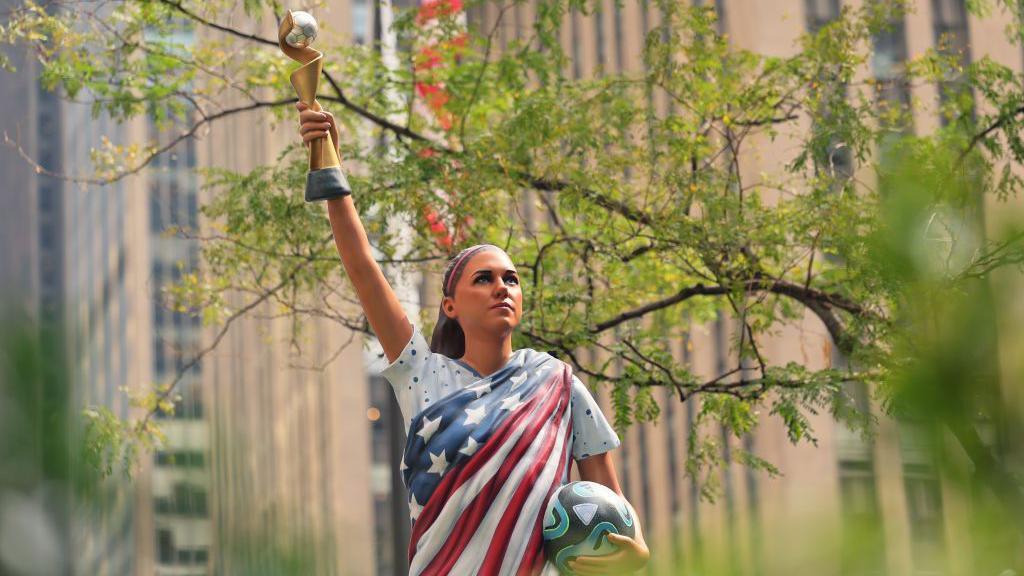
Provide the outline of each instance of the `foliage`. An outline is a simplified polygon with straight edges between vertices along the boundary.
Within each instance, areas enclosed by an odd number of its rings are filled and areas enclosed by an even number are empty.
[[[541,0],[530,32],[499,51],[494,28],[462,30],[453,14],[443,14],[429,30],[409,11],[396,18],[401,66],[388,66],[374,45],[321,44],[327,64],[320,101],[343,123],[340,148],[352,175],[356,204],[388,275],[404,269],[440,269],[448,255],[466,243],[491,242],[505,247],[521,271],[528,310],[513,345],[555,351],[592,385],[610,384],[618,429],[657,418],[660,409],[651,390],[666,386],[675,398],[701,406],[689,438],[687,472],[704,480],[704,496],[716,495],[712,471],[721,453],[702,425],[722,423],[735,439],[749,433],[765,414],[782,419],[791,442],[816,442],[810,416],[824,411],[867,434],[871,420],[844,397],[844,382],[865,382],[892,408],[892,372],[902,370],[916,354],[907,316],[918,298],[900,271],[905,252],[878,250],[888,242],[914,246],[920,229],[886,229],[886,193],[899,195],[899,184],[886,188],[887,150],[901,149],[933,187],[919,208],[950,216],[989,194],[1003,201],[1019,193],[1023,99],[1020,74],[987,58],[965,64],[960,54],[939,48],[906,63],[902,71],[905,82],[957,81],[961,89],[940,106],[913,101],[918,109],[945,114],[949,123],[932,135],[906,136],[913,108],[880,99],[881,82],[860,74],[871,63],[873,40],[909,7],[907,2],[879,0],[843,9],[839,19],[802,38],[789,56],[767,55],[736,48],[718,30],[714,10],[661,0],[642,4],[662,17],[645,38],[641,70],[574,78],[558,32],[566,12],[594,10],[586,1]],[[285,78],[292,65],[270,39],[224,24],[230,4],[132,0],[109,4],[69,3],[59,10],[27,1],[0,29],[0,40],[28,48],[42,66],[44,83],[69,98],[90,101],[95,112],[123,120],[145,116],[163,127],[186,127],[171,143],[100,147],[96,174],[69,177],[104,183],[137,172],[180,139],[221,118],[252,112],[291,119],[293,95]],[[201,315],[219,339],[235,319],[268,302],[294,322],[293,343],[300,347],[302,321],[318,316],[369,333],[349,289],[319,208],[300,201],[306,153],[293,145],[274,164],[241,174],[210,167],[204,177],[214,199],[202,209],[210,228],[200,233],[204,266],[168,293],[172,306]],[[843,358],[843,369],[772,364],[759,347],[783,325],[807,316],[815,317]],[[1020,236],[963,249],[955,241],[935,256],[944,291],[1022,261]],[[704,380],[671,352],[670,342],[720,315],[732,318],[730,356],[737,366]],[[444,85],[443,115],[409,112],[418,91]],[[776,166],[760,166],[756,151],[774,141],[792,153]],[[92,412],[101,439],[116,447],[117,423],[101,411]],[[279,5],[251,0],[244,7],[254,22],[280,14]],[[525,226],[512,204],[542,213],[547,226]],[[154,410],[172,393],[174,382],[164,383],[144,402]],[[770,473],[780,472],[770,463],[744,452],[739,461]],[[615,360],[585,361],[576,352],[588,346]],[[397,236],[395,222],[405,222],[412,239],[407,246]],[[942,185],[967,174],[971,186]],[[822,363],[832,365],[828,345]]]

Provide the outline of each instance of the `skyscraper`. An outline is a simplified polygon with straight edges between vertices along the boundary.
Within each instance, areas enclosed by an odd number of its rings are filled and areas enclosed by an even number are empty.
[[[137,362],[139,351],[133,336],[143,330],[137,310],[149,303],[133,297],[143,279],[131,272],[140,247],[131,243],[129,222],[141,208],[130,181],[103,187],[81,184],[73,176],[88,176],[92,169],[86,144],[105,136],[117,140],[128,132],[105,118],[92,119],[88,106],[66,101],[40,85],[38,64],[23,53],[10,52],[18,72],[0,74],[0,86],[7,108],[1,127],[14,142],[0,154],[0,172],[5,174],[0,215],[3,248],[0,254],[0,296],[8,320],[25,318],[60,327],[66,358],[53,360],[67,364],[73,401],[79,406],[105,406],[123,418],[129,415],[128,399],[119,389],[146,378],[149,372]],[[76,506],[65,536],[72,574],[127,574],[135,572],[139,555],[135,536],[140,514],[134,488],[108,491],[102,497]]]

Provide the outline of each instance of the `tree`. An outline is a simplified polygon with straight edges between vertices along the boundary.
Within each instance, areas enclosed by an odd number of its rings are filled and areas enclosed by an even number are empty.
[[[877,81],[862,78],[876,37],[909,7],[906,2],[875,0],[802,37],[794,55],[780,58],[734,48],[717,30],[715,11],[662,0],[642,6],[661,15],[645,40],[642,71],[574,80],[558,31],[568,10],[591,12],[590,2],[540,0],[530,34],[498,50],[495,26],[459,25],[459,0],[442,0],[402,13],[396,21],[401,67],[389,66],[376,45],[317,45],[327,54],[321,100],[346,125],[341,144],[361,214],[383,263],[436,268],[463,242],[489,241],[504,246],[520,267],[529,306],[513,346],[549,350],[567,360],[591,384],[611,386],[617,428],[657,418],[660,409],[651,391],[667,386],[679,402],[701,400],[688,451],[687,470],[697,478],[720,462],[719,449],[699,428],[720,421],[735,436],[747,435],[765,412],[784,421],[791,442],[816,441],[806,414],[824,411],[867,433],[872,422],[851,403],[843,383],[864,382],[895,412],[900,404],[894,376],[919,359],[916,287],[897,264],[907,251],[881,249],[908,236],[887,214],[904,183],[926,179],[931,184],[916,205],[951,230],[959,215],[989,194],[1004,200],[1018,193],[1024,94],[1020,74],[987,58],[964,66],[956,53],[935,49],[906,64],[905,82],[957,81],[962,89],[941,104],[948,123],[933,135],[906,135],[910,105],[880,103]],[[29,48],[41,64],[45,86],[122,121],[146,115],[163,127],[184,128],[171,142],[98,147],[96,174],[53,176],[105,184],[138,172],[177,142],[224,118],[249,112],[290,118],[294,99],[285,78],[292,65],[256,27],[224,25],[228,3],[130,0],[109,4],[102,15],[89,2],[50,6],[27,2],[10,13],[0,39]],[[343,312],[337,304],[352,298],[318,206],[302,203],[305,151],[296,145],[276,163],[242,175],[211,167],[204,184],[217,192],[202,211],[217,233],[202,235],[203,267],[169,292],[174,307],[201,315],[215,335],[199,357],[216,346],[235,321],[267,301],[285,310],[299,331],[304,320],[317,316],[369,334],[364,317]],[[1024,260],[1020,232],[970,245],[958,240],[929,246],[935,293],[958,292]],[[772,364],[758,346],[777,326],[811,312],[848,361],[844,369]],[[671,357],[665,338],[726,313],[741,327],[731,345],[736,367],[705,380]],[[777,139],[798,143],[796,151],[778,171],[752,179],[744,168],[757,144]],[[176,380],[138,398],[149,414],[134,423],[105,422],[111,435],[155,433],[150,415],[168,406]],[[508,207],[530,192],[550,224],[536,231],[507,220]],[[577,356],[580,347],[600,348],[623,361],[621,372]],[[413,246],[401,254],[387,222],[406,219],[412,224]],[[279,4],[250,0],[244,10],[256,22],[281,15]],[[773,464],[741,451],[739,460],[775,474]],[[1020,487],[996,458],[994,472],[1020,496]],[[204,42],[182,43],[175,31],[202,31]],[[245,305],[229,307],[227,294],[245,294]],[[713,475],[703,476],[704,495],[714,497]],[[960,441],[973,447],[969,421]],[[1009,33],[1020,40],[1019,20]]]

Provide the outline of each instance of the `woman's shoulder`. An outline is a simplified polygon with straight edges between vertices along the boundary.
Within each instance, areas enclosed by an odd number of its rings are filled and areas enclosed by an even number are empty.
[[[549,366],[552,368],[562,368],[568,366],[571,370],[571,365],[568,365],[563,361],[549,352],[539,350],[532,348],[522,348],[516,351],[521,353],[524,366]],[[576,380],[575,374],[573,374],[573,379]]]
[[[524,360],[530,360],[545,361],[549,359],[558,360],[546,352],[527,347],[516,349],[515,352],[519,353]]]

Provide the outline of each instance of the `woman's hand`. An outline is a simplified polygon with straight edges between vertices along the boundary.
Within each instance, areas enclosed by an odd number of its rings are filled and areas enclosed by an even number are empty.
[[[300,125],[299,132],[303,139],[304,143],[308,145],[311,141],[326,136],[329,131],[335,146],[339,148],[339,136],[334,117],[330,112],[324,111],[317,112],[313,110],[306,104],[300,101],[296,103],[296,107],[299,112]]]
[[[615,533],[607,533],[607,537],[610,542],[618,546],[619,550],[610,554],[602,556],[579,556],[574,560],[567,562],[567,566],[576,574],[583,576],[630,574],[642,568],[647,564],[650,554],[645,542]]]

